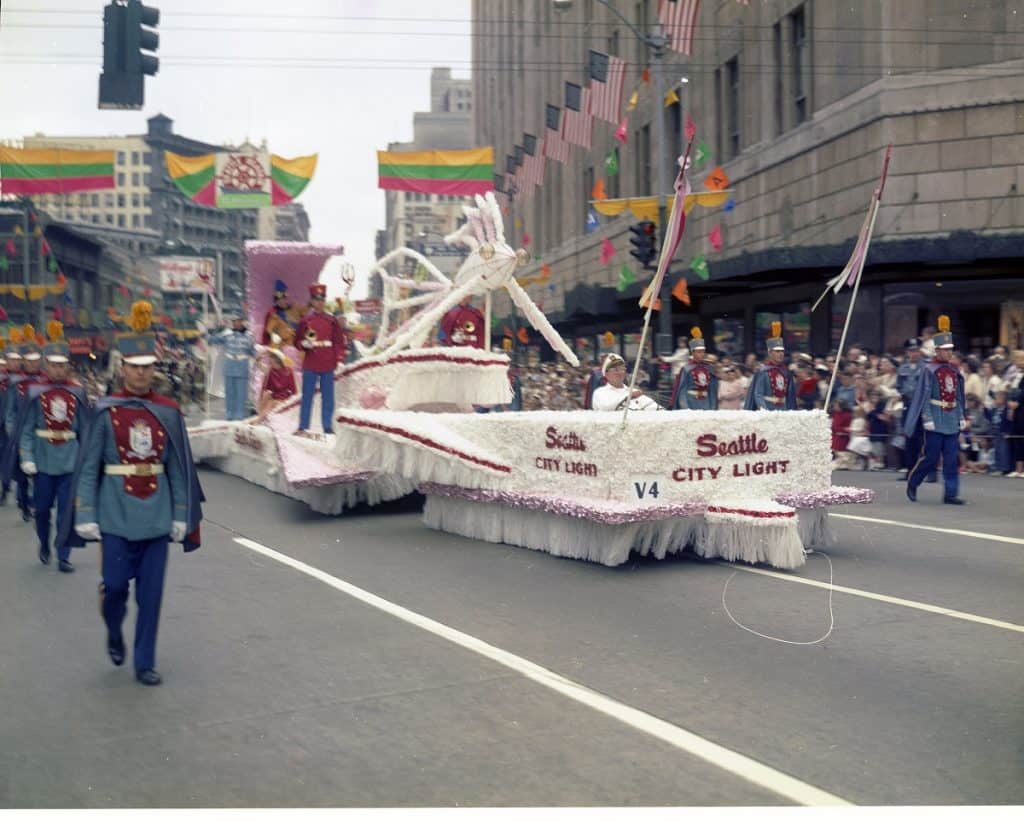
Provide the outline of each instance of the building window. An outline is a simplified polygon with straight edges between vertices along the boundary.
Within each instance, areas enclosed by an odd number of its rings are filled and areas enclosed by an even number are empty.
[[[148,194],[144,194],[143,197],[143,206],[147,208],[149,208],[150,204],[150,195]]]
[[[125,174],[120,172],[117,175],[117,187],[124,187],[125,183]]]
[[[134,166],[139,164],[140,156],[138,151],[133,151],[131,155],[131,162]]]
[[[144,226],[147,228],[152,228],[153,221],[152,220],[152,216],[147,214],[144,218]]]
[[[138,214],[134,214],[132,217],[132,228],[136,228],[140,227],[140,218]]]
[[[118,226],[123,228],[126,224],[125,215],[120,213],[117,218],[117,222]]]
[[[143,152],[142,157],[142,163],[147,166],[151,165],[151,157],[152,157],[151,153],[147,151],[148,152]]]
[[[105,214],[105,220],[107,225],[113,225],[113,215],[109,214]]]
[[[124,208],[126,204],[126,198],[124,194],[117,194],[117,207]]]
[[[110,208],[114,207],[114,196],[111,192],[104,195],[104,203],[105,207]]]
[[[132,208],[138,208],[140,205],[140,196],[136,193],[132,193],[131,198]]]
[[[119,151],[117,154],[117,165],[125,165],[126,156],[125,152]]]
[[[730,60],[725,64],[726,72],[726,109],[728,128],[728,148],[727,155],[730,160],[739,155],[741,147],[740,122],[740,81],[739,60],[738,56]]]
[[[807,37],[805,7],[801,6],[789,15],[792,47],[792,82],[794,123],[798,124],[808,119],[809,107],[808,95],[809,91],[809,43]]]
[[[99,194],[91,194],[90,197],[90,205],[93,207],[99,207]]]
[[[131,176],[132,182],[132,186],[136,187],[140,185],[140,176],[138,172],[133,172]]]

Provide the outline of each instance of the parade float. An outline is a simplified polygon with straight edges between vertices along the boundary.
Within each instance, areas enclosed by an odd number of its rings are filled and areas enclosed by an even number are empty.
[[[384,313],[375,343],[336,372],[336,434],[319,437],[295,436],[299,398],[286,402],[262,424],[212,422],[191,431],[194,454],[217,467],[332,514],[360,501],[374,503],[419,489],[426,497],[424,522],[429,527],[493,543],[502,543],[610,565],[622,564],[632,552],[659,558],[688,549],[703,557],[759,563],[789,569],[803,565],[806,551],[828,541],[828,507],[872,500],[871,491],[831,486],[830,420],[823,411],[760,412],[756,411],[545,412],[467,413],[474,406],[501,406],[511,400],[507,355],[466,347],[423,347],[442,316],[468,296],[483,296],[488,318],[491,292],[504,287],[525,317],[561,356],[576,365],[573,353],[514,278],[527,257],[506,243],[500,210],[490,194],[467,211],[467,222],[449,241],[465,243],[470,253],[452,281],[415,251],[400,248],[379,261],[374,272],[382,278]],[[418,283],[386,272],[387,263],[409,255],[423,265],[432,278]],[[250,258],[259,272],[260,249],[251,250]]]

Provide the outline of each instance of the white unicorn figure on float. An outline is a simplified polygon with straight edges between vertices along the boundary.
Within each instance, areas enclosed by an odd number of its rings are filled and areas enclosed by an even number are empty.
[[[468,296],[484,295],[485,337],[489,347],[492,292],[503,287],[528,321],[571,365],[579,365],[577,357],[515,278],[515,269],[528,263],[530,254],[524,249],[514,250],[506,241],[501,213],[492,191],[483,196],[475,195],[476,208],[462,206],[467,221],[444,239],[446,244],[461,243],[470,249],[469,255],[451,280],[421,253],[406,247],[395,249],[377,261],[371,271],[380,275],[383,285],[382,316],[375,344],[369,349],[356,343],[360,354],[386,358],[406,348],[420,348],[445,313]],[[389,274],[384,267],[393,261],[410,257],[421,264],[432,279],[420,281]],[[409,309],[419,309],[413,316],[391,329],[392,314]],[[402,291],[412,291],[414,296],[402,297]]]

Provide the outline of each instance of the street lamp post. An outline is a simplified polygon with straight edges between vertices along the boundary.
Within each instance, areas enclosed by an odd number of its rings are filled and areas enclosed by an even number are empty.
[[[652,51],[654,72],[653,76],[654,92],[652,96],[653,117],[655,124],[656,156],[655,160],[658,212],[659,248],[663,245],[667,233],[665,195],[666,184],[665,173],[665,157],[666,151],[664,114],[662,107],[664,80],[664,54],[668,41],[662,32],[660,23],[656,23],[652,34],[642,32],[607,0],[596,0],[613,13],[633,33],[635,37]],[[661,309],[659,313],[659,336],[664,350],[656,350],[655,354],[670,354],[673,348],[672,334],[671,287],[670,277],[666,276],[662,283]],[[572,7],[572,0],[552,0],[555,11],[566,11]],[[660,295],[652,295],[652,299],[658,299]]]

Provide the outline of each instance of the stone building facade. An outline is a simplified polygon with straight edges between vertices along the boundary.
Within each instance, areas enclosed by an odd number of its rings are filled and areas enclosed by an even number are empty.
[[[653,194],[654,164],[664,162],[669,180],[682,147],[682,111],[691,113],[711,157],[690,174],[695,190],[711,167],[720,164],[730,179],[735,208],[691,211],[668,285],[686,276],[693,305],[673,304],[673,332],[684,333],[696,321],[720,350],[756,351],[771,320],[783,319],[791,345],[822,354],[837,343],[849,302],[849,291],[830,297],[812,314],[809,307],[849,257],[880,173],[885,146],[892,143],[892,160],[850,335],[874,350],[894,350],[945,311],[965,349],[985,350],[995,344],[1024,345],[1024,198],[1024,16],[1007,0],[982,0],[966,5],[948,0],[908,0],[849,4],[831,0],[769,0],[763,3],[703,2],[691,58],[666,51],[665,86],[658,92],[639,78],[651,61],[649,50],[599,2],[577,2],[561,13],[550,2],[477,1],[473,4],[475,124],[477,143],[494,145],[501,163],[524,132],[542,134],[544,103],[562,104],[564,80],[585,84],[587,48],[618,55],[629,62],[624,100],[635,87],[639,92],[615,179],[604,174],[603,160],[614,145],[614,125],[595,119],[592,151],[574,148],[566,166],[549,161],[544,185],[529,200],[512,204],[507,220],[511,240],[530,234],[536,271],[550,265],[550,279],[527,287],[567,337],[579,338],[584,347],[602,332],[635,333],[642,322],[636,299],[645,279],[621,292],[615,288],[623,262],[641,275],[628,253],[629,212],[586,234],[584,224],[593,180],[604,177],[611,197]],[[656,22],[656,0],[614,4],[639,30],[650,31]],[[668,135],[662,157],[653,143],[652,114],[664,116]],[[705,254],[710,277],[702,281],[688,266],[695,254]],[[608,237],[618,251],[609,265],[600,263],[600,245]],[[722,230],[724,248],[715,253],[706,239],[715,225]],[[661,106],[662,94],[672,89],[682,105]],[[507,301],[499,301],[495,312],[512,311]]]

